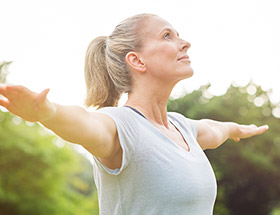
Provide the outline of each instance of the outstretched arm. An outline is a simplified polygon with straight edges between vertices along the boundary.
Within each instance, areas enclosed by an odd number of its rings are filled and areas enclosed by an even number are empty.
[[[268,130],[268,126],[266,125],[258,127],[255,125],[240,125],[236,123],[230,122],[220,122],[212,120],[206,119],[202,119],[204,120],[200,120],[196,121],[198,131],[197,140],[203,150],[216,148],[222,144],[228,139],[232,139],[237,142],[244,138],[248,138],[257,135],[261,134],[267,130]]]
[[[68,141],[79,144],[83,146],[96,156],[102,158],[106,158],[111,156],[119,151],[120,146],[118,142],[118,138],[115,124],[111,118],[103,114],[97,113],[90,113],[81,107],[75,106],[64,106],[49,102],[46,96],[50,90],[47,89],[38,94],[22,86],[0,84],[0,95],[4,96],[4,98],[0,98],[0,105],[4,107],[12,113],[28,121],[35,122],[37,121],[54,132],[59,136]]]

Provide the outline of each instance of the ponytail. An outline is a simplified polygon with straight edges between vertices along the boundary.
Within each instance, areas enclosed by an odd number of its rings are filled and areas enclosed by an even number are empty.
[[[107,69],[105,52],[106,48],[106,41],[107,37],[101,36],[93,40],[90,44],[88,48],[86,53],[85,64],[85,77],[87,94],[85,104],[87,107],[92,106],[97,106],[97,108],[100,108],[108,106],[117,106],[121,93],[117,91],[111,79]]]
[[[100,108],[108,106],[117,106],[119,99],[122,94],[131,92],[132,84],[131,72],[126,62],[126,54],[131,51],[136,51],[141,49],[142,39],[141,41],[143,20],[154,15],[150,14],[139,14],[125,20],[118,25],[109,37],[102,36],[98,37],[91,42],[86,52],[85,67],[85,77],[87,93],[85,104],[87,107],[92,106],[96,106]]]

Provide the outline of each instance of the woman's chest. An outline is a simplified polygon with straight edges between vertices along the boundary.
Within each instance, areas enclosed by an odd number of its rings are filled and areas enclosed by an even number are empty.
[[[216,195],[216,179],[212,168],[206,156],[204,155],[195,155],[195,150],[188,152],[178,147],[174,149],[168,147],[164,149],[161,149],[156,147],[150,150],[146,149],[144,154],[136,155],[135,156],[129,168],[135,177],[135,189],[137,189],[137,193],[144,193],[149,195],[151,199],[157,199],[159,198],[163,201],[178,201],[184,204],[189,203],[195,199],[199,199],[203,201],[209,201],[206,199],[214,199]]]

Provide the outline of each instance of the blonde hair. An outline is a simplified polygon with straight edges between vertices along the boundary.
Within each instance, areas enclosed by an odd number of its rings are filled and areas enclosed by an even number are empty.
[[[143,35],[143,31],[141,31],[144,19],[156,15],[148,14],[138,14],[123,21],[117,26],[109,37],[103,36],[97,37],[90,43],[86,53],[85,64],[85,77],[87,93],[85,103],[86,106],[95,106],[98,108],[109,106],[117,106],[122,93],[127,93],[131,91],[132,85],[132,80],[130,72],[126,62],[126,54],[131,51],[136,51],[141,49],[141,45]]]

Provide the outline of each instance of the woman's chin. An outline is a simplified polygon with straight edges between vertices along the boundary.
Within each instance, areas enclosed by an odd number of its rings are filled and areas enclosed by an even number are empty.
[[[192,68],[191,67],[186,71],[185,72],[185,78],[189,78],[193,76],[194,72]]]

